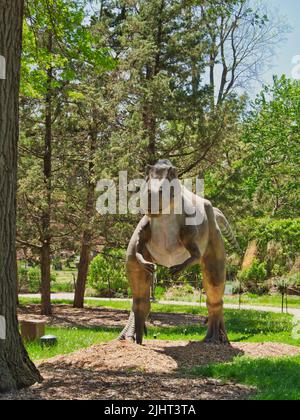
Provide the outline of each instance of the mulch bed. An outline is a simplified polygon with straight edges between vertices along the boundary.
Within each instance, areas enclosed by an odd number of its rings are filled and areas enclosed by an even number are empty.
[[[212,346],[200,342],[147,340],[144,346],[138,346],[132,343],[114,341],[93,346],[65,356],[60,356],[38,363],[39,368],[44,378],[44,382],[22,391],[1,396],[0,399],[23,400],[90,400],[94,399],[105,400],[142,400],[166,400],[242,400],[250,398],[256,391],[252,388],[232,383],[225,383],[212,379],[190,377],[182,373],[182,369],[213,363],[231,362],[236,357],[242,355],[257,358],[261,357],[292,356],[300,354],[300,348],[276,343],[234,343],[230,346]],[[102,327],[119,328],[124,326],[128,318],[128,312],[106,308],[90,308],[79,310],[63,305],[54,305],[54,316],[45,319],[49,325],[68,327]],[[199,324],[204,319],[197,315],[175,314],[156,314],[152,314],[152,324],[159,326],[169,326]],[[23,307],[19,311],[19,318],[42,318],[39,314],[40,307],[36,305]]]
[[[178,370],[182,360],[185,346],[189,347],[189,343],[165,342],[161,341],[147,342],[145,346],[138,346],[132,343],[112,341],[114,342],[97,345],[85,350],[81,350],[66,356],[59,356],[40,363],[39,368],[45,380],[42,384],[36,385],[27,390],[2,396],[0,399],[23,400],[93,400],[120,400],[165,400],[239,400],[249,398],[255,390],[247,387],[219,381],[211,379],[193,378],[182,375]],[[223,348],[228,355],[235,356],[239,351]],[[203,346],[204,352],[202,356],[209,350],[210,354],[216,350]],[[221,348],[217,357],[227,359],[225,355],[221,356]]]
[[[180,369],[211,363],[222,363],[232,361],[236,356],[245,355],[252,357],[288,356],[300,354],[300,349],[292,346],[270,343],[259,344],[251,343],[235,343],[231,346],[213,346],[198,342],[190,342],[158,341],[146,341],[144,346],[138,346],[132,343],[114,341],[93,346],[88,349],[81,350],[69,355],[59,356],[40,363],[39,368],[45,380],[42,384],[38,384],[27,390],[2,396],[0,399],[53,400],[75,400],[79,399],[88,400],[94,399],[105,400],[142,400],[164,399],[177,400],[241,400],[248,399],[255,393],[255,389],[237,384],[210,379],[189,377],[180,373]]]

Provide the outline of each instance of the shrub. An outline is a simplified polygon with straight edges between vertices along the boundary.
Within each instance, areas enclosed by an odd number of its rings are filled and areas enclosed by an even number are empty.
[[[126,276],[124,259],[125,259],[124,251],[120,250],[112,250],[104,254],[100,254],[93,259],[90,265],[88,279],[89,286],[96,290],[101,297],[109,296],[107,297],[116,296],[120,297],[123,296],[128,296],[128,281]]]
[[[282,289],[285,287],[287,289],[294,289],[294,292],[300,293],[300,273],[294,273],[296,274],[292,274],[279,278],[275,284],[275,285],[280,293],[282,293]]]
[[[269,286],[266,281],[267,277],[267,270],[265,262],[260,263],[256,258],[252,264],[250,268],[240,272],[238,276],[240,282],[242,282],[243,286],[248,292],[258,294],[263,294],[269,292]]]
[[[19,292],[26,292],[28,289],[28,270],[24,267],[19,267],[18,272],[18,278],[19,288]]]
[[[177,277],[173,277],[170,272],[170,269],[165,267],[159,266],[157,268],[157,276],[158,284],[166,288],[171,287],[175,284],[180,285],[184,285],[189,284],[195,288],[199,288],[199,282],[202,283],[202,275],[198,265],[194,265],[183,272]],[[197,277],[197,282],[195,281]]]
[[[39,267],[31,267],[27,269],[23,267],[18,268],[19,291],[27,293],[38,293],[40,292],[41,280],[41,272]],[[55,282],[56,280],[56,275],[53,273],[51,273],[51,282]]]
[[[276,261],[269,261],[268,273],[273,276],[274,264],[279,265],[281,273],[288,272],[290,269],[291,262],[295,260],[300,248],[300,218],[294,219],[287,219],[255,218],[254,217],[245,219],[238,224],[239,241],[244,249],[246,249],[248,243],[252,240],[257,240],[262,258],[267,258],[267,251],[268,245],[272,242],[280,245],[280,251],[278,256],[276,256]],[[274,270],[278,272],[278,267]]]
[[[232,284],[233,290],[232,288],[232,293],[235,295],[237,295],[245,293],[247,290],[247,289],[243,283],[242,281],[234,281]]]
[[[157,287],[156,285],[155,292],[155,297],[157,300],[161,300],[164,296],[166,292],[166,289],[163,287],[159,285]]]
[[[293,274],[291,277],[291,281],[290,279],[292,285],[298,287],[300,287],[300,273],[295,273],[297,274]]]
[[[37,293],[40,291],[41,279],[41,273],[40,268],[36,267],[32,267],[34,268],[29,268],[28,273],[28,291],[31,293]]]
[[[58,271],[62,271],[63,269],[63,265],[62,261],[58,258],[54,258],[53,263],[54,270]]]
[[[188,284],[176,284],[178,285],[174,285],[166,290],[165,295],[166,299],[169,300],[191,300],[195,294],[196,290],[194,287]]]

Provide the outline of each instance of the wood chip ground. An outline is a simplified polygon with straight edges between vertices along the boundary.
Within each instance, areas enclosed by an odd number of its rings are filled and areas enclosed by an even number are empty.
[[[300,348],[276,343],[233,343],[230,347],[206,345],[200,342],[147,340],[144,346],[138,346],[132,343],[115,341],[97,345],[68,355],[56,357],[39,363],[39,368],[44,378],[44,382],[22,391],[1,396],[0,399],[51,400],[89,400],[93,399],[108,400],[140,400],[166,399],[175,400],[242,400],[251,397],[256,391],[252,388],[232,383],[225,383],[211,379],[190,377],[182,373],[182,369],[214,363],[224,363],[233,361],[236,357],[244,355],[255,358],[300,355]],[[66,306],[55,306],[55,316],[47,320],[51,325],[78,326],[123,326],[129,314],[125,311],[118,311],[106,308],[82,310],[78,311]],[[189,325],[200,321],[200,316],[173,314],[154,314],[153,322],[161,326],[180,325]],[[29,315],[38,317],[38,307],[26,307],[21,310],[20,319]]]

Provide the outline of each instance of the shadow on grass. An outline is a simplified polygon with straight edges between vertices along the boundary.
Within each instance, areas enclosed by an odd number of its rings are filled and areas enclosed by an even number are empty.
[[[250,386],[255,386],[258,390],[257,399],[264,400],[300,400],[300,357],[292,357],[294,358],[274,359],[258,359],[238,358],[231,363],[215,364],[195,368],[188,372],[194,375],[208,377],[225,380],[230,380]]]

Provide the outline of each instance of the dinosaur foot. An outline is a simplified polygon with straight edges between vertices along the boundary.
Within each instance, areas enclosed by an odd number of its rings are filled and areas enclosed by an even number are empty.
[[[135,336],[129,337],[131,336],[125,336],[121,335],[118,337],[118,341],[126,341],[134,343],[136,342],[136,340]]]
[[[230,344],[224,324],[224,322],[214,320],[216,321],[214,321],[210,323],[209,321],[208,331],[206,336],[204,340],[204,344],[205,343],[216,345],[228,345]]]

